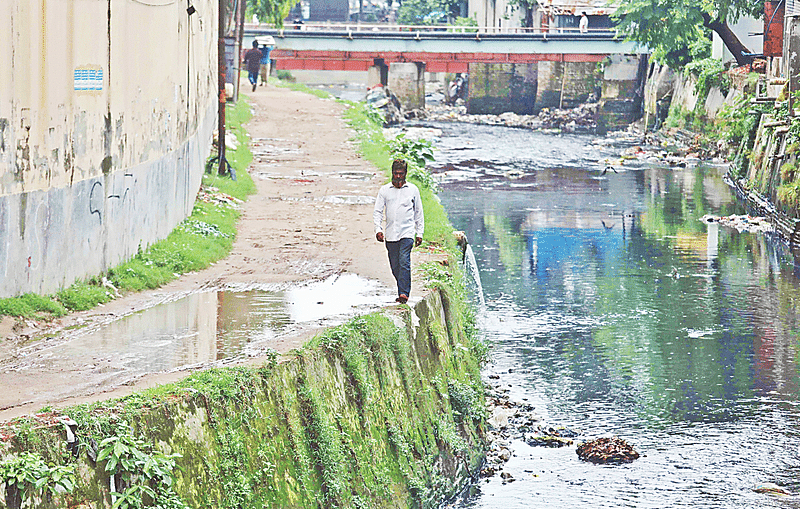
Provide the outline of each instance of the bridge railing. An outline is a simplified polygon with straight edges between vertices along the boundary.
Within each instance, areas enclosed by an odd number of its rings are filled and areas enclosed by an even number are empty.
[[[272,33],[276,32],[280,35],[290,35],[296,31],[312,33],[329,33],[359,35],[401,35],[405,36],[417,34],[491,34],[517,36],[541,36],[556,35],[575,37],[598,37],[609,38],[618,35],[615,28],[589,28],[585,33],[576,27],[502,27],[446,25],[409,25],[378,23],[373,24],[365,23],[327,23],[318,23],[286,24],[280,29],[271,24],[263,23],[245,24],[245,30],[250,32],[264,30]]]

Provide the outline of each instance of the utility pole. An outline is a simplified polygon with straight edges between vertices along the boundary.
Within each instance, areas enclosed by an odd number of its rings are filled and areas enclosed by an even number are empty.
[[[244,16],[246,9],[246,0],[239,0],[237,7],[237,11],[235,15],[236,25],[236,30],[235,34],[236,38],[236,62],[235,67],[236,69],[234,85],[235,88],[233,102],[238,103],[241,77],[241,66],[243,32]]]
[[[219,0],[218,43],[218,54],[219,76],[218,82],[219,90],[218,119],[218,175],[224,175],[227,171],[227,163],[225,153],[225,127],[226,93],[225,89],[227,68],[226,68],[225,22],[225,8],[226,0]]]

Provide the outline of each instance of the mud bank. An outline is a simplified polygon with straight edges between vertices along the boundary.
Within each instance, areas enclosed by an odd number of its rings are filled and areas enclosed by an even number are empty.
[[[397,306],[325,331],[304,347],[291,353],[284,362],[268,362],[256,367],[225,368],[200,372],[181,382],[117,400],[19,419],[2,428],[5,452],[0,471],[4,477],[6,507],[68,508],[107,508],[122,497],[139,498],[146,506],[206,508],[317,507],[434,507],[461,487],[484,460],[485,401],[478,367],[485,352],[469,331],[468,310],[449,290],[432,291],[413,308]],[[53,469],[31,467],[37,457],[67,472],[54,481]],[[32,471],[10,489],[13,469]],[[67,490],[57,479],[69,478],[75,486]]]

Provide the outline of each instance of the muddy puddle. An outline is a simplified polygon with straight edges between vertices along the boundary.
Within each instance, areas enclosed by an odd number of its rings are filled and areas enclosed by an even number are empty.
[[[222,290],[202,291],[180,296],[99,326],[66,332],[61,336],[27,345],[16,352],[16,357],[0,364],[0,411],[28,403],[44,403],[106,390],[132,382],[145,375],[230,363],[249,357],[261,356],[271,349],[283,352],[295,347],[314,330],[342,323],[352,315],[370,312],[393,302],[394,292],[378,283],[352,274],[341,274],[321,281],[285,288],[249,289],[227,288]]]

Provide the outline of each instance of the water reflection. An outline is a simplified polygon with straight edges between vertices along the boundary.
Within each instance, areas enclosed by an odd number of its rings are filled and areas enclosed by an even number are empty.
[[[33,345],[2,365],[0,376],[0,409],[28,402],[43,402],[111,387],[150,373],[157,373],[263,353],[267,348],[280,349],[300,332],[341,323],[354,314],[370,312],[393,301],[393,292],[377,283],[352,274],[344,274],[322,281],[270,291],[260,290],[238,291],[230,290],[197,292],[157,305],[138,313],[126,316],[94,329],[72,332],[71,336]]]
[[[511,444],[516,455],[506,466],[518,481],[504,486],[498,477],[476,486],[480,493],[465,497],[461,507],[695,507],[785,507],[798,505],[796,500],[766,498],[749,490],[759,482],[773,482],[800,492],[798,441],[800,401],[798,366],[798,281],[791,258],[762,235],[742,233],[698,220],[705,214],[727,215],[744,212],[720,177],[721,169],[700,167],[688,169],[636,168],[600,176],[592,137],[549,137],[514,129],[493,128],[498,145],[480,156],[453,148],[484,136],[484,127],[446,125],[437,162],[444,190],[440,195],[456,228],[466,232],[474,248],[487,303],[481,326],[485,335],[496,344],[490,371],[498,374],[515,399],[533,403],[546,421],[583,429],[586,437],[620,435],[632,441],[646,456],[625,467],[600,467],[580,462],[573,449],[544,450],[519,443]],[[529,184],[524,190],[513,186],[516,181]]]

